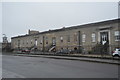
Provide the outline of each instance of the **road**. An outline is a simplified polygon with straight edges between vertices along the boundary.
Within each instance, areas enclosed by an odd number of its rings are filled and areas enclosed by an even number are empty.
[[[118,65],[107,64],[101,63],[88,62],[82,61],[71,60],[55,59],[46,58],[36,57],[31,57],[19,56],[3,55],[2,56],[2,77],[5,78],[118,78]]]

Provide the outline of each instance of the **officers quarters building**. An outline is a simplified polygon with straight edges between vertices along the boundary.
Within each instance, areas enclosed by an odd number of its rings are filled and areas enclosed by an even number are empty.
[[[14,37],[11,38],[11,44],[13,49],[22,49],[26,48],[31,49],[35,48],[40,51],[57,51],[61,49],[77,50],[80,53],[86,52],[87,53],[93,53],[97,54],[100,53],[99,50],[104,50],[103,52],[107,53],[105,54],[110,54],[114,49],[119,47],[120,49],[120,19],[113,19],[115,20],[111,20],[94,23],[81,25],[69,27],[67,28],[64,27],[60,29],[45,31],[44,32],[32,31],[29,30],[29,34],[25,35],[18,36]]]

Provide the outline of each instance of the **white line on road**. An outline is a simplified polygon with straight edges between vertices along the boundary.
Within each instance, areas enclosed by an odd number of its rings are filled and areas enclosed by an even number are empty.
[[[2,70],[2,78],[26,78],[23,76],[10,71],[3,69]]]

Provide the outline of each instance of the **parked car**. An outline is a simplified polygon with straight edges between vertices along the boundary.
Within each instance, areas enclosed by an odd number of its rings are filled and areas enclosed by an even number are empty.
[[[22,52],[20,53],[30,53],[30,50],[26,49],[24,49],[20,51]]]
[[[115,49],[115,52],[114,50],[112,56],[115,57],[120,57],[120,48],[118,49],[119,48]]]
[[[56,54],[67,54],[71,53],[71,50],[67,49],[61,49],[61,50],[56,52]]]
[[[21,53],[21,50],[13,50],[13,53]]]

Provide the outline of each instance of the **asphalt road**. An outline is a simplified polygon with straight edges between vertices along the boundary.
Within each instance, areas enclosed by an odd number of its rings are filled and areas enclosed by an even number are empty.
[[[6,55],[2,55],[2,77],[5,78],[118,78],[118,65],[106,64],[90,62],[80,61],[70,60],[54,59],[46,58],[36,57],[32,57],[16,56]]]

